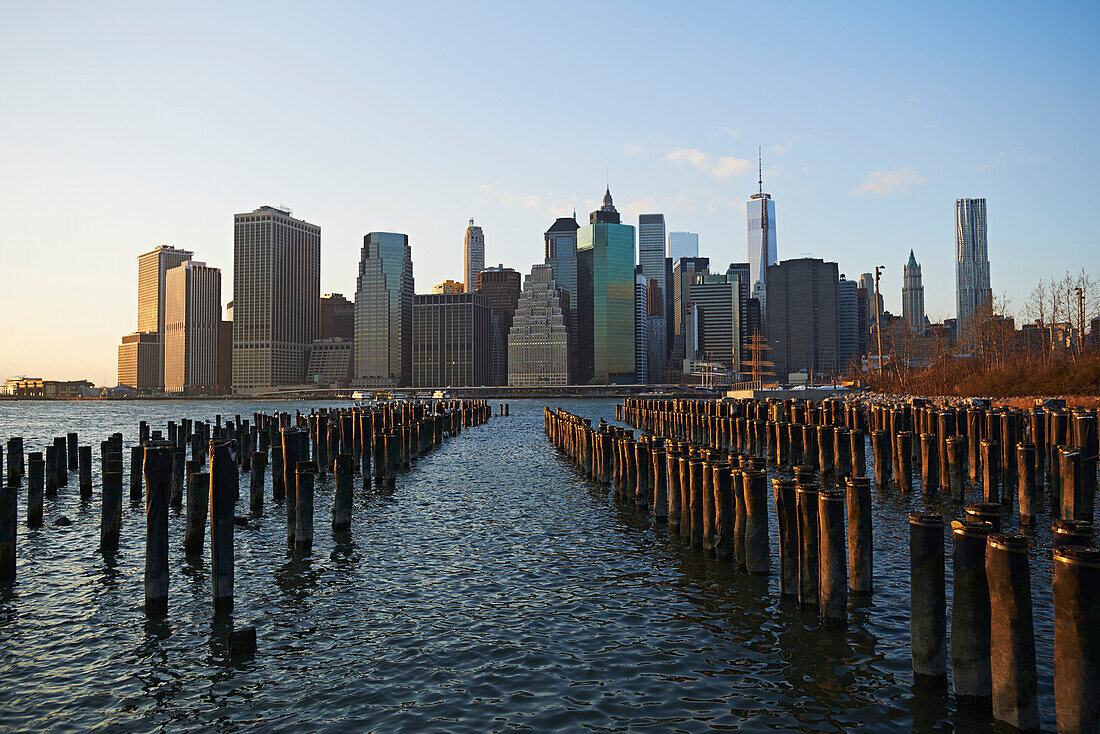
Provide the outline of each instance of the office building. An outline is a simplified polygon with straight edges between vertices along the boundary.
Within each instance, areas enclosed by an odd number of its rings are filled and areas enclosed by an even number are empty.
[[[860,351],[859,324],[859,289],[857,281],[848,281],[842,273],[838,279],[836,303],[837,315],[837,354],[838,368],[842,374],[850,370],[852,366],[859,363]]]
[[[956,200],[956,226],[957,330],[959,341],[965,344],[971,342],[974,316],[981,310],[990,306],[992,301],[987,243],[987,229],[986,202],[984,198],[978,199],[961,198]]]
[[[413,310],[412,369],[412,386],[417,387],[472,387],[488,385],[490,380],[490,332],[491,310],[485,297],[475,293],[415,295]]]
[[[117,379],[118,385],[128,387],[140,393],[154,392],[163,388],[163,370],[157,369],[161,363],[161,351],[163,344],[158,333],[152,332],[137,332],[124,336],[118,348],[118,364]]]
[[[357,280],[355,302],[354,368],[354,385],[365,387],[394,387],[410,385],[412,380],[412,353],[414,286],[412,258],[407,234],[372,231],[364,237]]]
[[[433,286],[431,292],[433,294],[453,294],[466,292],[465,286],[463,283],[448,279]]]
[[[739,373],[742,357],[741,321],[742,315],[742,282],[740,274],[722,274],[701,274],[696,276],[690,291],[690,302],[694,309],[695,350],[706,363],[723,365],[731,374]]]
[[[525,280],[508,338],[508,385],[519,387],[569,385],[569,349],[568,332],[561,303],[562,291],[552,278],[553,266],[536,264]]]
[[[664,381],[664,372],[667,366],[668,355],[666,346],[667,342],[666,303],[669,299],[664,296],[657,281],[652,279],[647,282],[646,299],[646,318],[647,332],[646,337],[648,358],[647,373],[648,381],[652,383],[660,383]]]
[[[165,289],[164,388],[168,393],[200,394],[218,392],[219,334],[221,324],[221,271],[199,262],[188,261],[167,271]]]
[[[164,386],[165,283],[167,271],[192,258],[193,252],[164,245],[159,245],[152,250],[138,256],[138,280],[137,333],[156,333],[159,344],[152,353],[155,363],[151,368],[155,376],[155,384],[147,389],[154,391],[162,390]],[[150,340],[146,337],[139,342],[130,341],[131,344],[142,343],[142,350],[145,360],[150,353],[148,346]],[[146,375],[150,369],[149,365],[144,365]],[[118,380],[122,382],[121,373]]]
[[[465,287],[468,292],[474,292],[476,287],[476,276],[484,269],[485,255],[485,249],[484,236],[482,228],[474,224],[474,220],[470,219],[465,235],[464,246],[464,265]]]
[[[649,384],[648,371],[649,361],[648,338],[649,333],[648,314],[648,280],[642,272],[642,266],[638,265],[635,272],[635,312],[634,317],[635,343],[634,348],[635,352],[634,363],[635,379],[638,384]]]
[[[922,282],[921,267],[917,262],[913,251],[911,250],[910,257],[903,269],[903,282],[902,295],[903,317],[910,330],[918,334],[923,334],[925,326],[924,292]]]
[[[638,261],[642,274],[646,278],[647,300],[647,326],[646,332],[647,350],[647,375],[649,382],[659,382],[664,363],[667,359],[667,348],[665,335],[654,332],[650,327],[649,315],[661,316],[660,323],[664,324],[664,300],[667,290],[665,261],[666,235],[664,214],[640,214],[638,230]],[[649,368],[661,363],[661,370],[655,371]],[[655,305],[648,303],[656,299]]]
[[[668,257],[674,264],[683,258],[695,258],[699,257],[699,234],[680,231],[675,231],[668,234]]]
[[[577,233],[579,228],[575,214],[571,217],[558,218],[544,234],[545,255],[543,262],[551,267],[551,275],[558,288],[565,291],[568,297],[561,305],[569,337],[570,379],[574,379],[578,369],[577,360],[578,337],[577,306],[578,300],[577,277]]]
[[[750,265],[750,296],[759,299],[763,321],[767,321],[766,281],[767,267],[778,262],[777,251],[774,202],[768,193],[763,192],[761,168],[758,193],[752,195],[747,203],[747,259]]]
[[[521,291],[521,275],[512,268],[506,268],[501,264],[496,267],[482,270],[477,277],[476,293],[484,296],[492,312],[491,367],[490,385],[506,385],[508,364],[507,353],[507,338]]]
[[[635,382],[635,302],[634,293],[635,227],[623,224],[607,189],[601,208],[591,213],[589,225],[580,228],[577,233],[578,283],[578,382],[630,384]]]
[[[768,267],[766,277],[768,312],[765,323],[771,358],[776,375],[781,382],[787,382],[791,373],[805,371],[809,379],[818,384],[834,379],[838,371],[837,352],[837,316],[838,268],[836,263],[810,258],[803,258],[785,261]]]
[[[218,393],[223,394],[228,394],[232,392],[232,358],[233,354],[232,307],[232,302],[226,307],[227,317],[219,323],[218,338]]]
[[[346,389],[350,387],[352,378],[353,339],[340,337],[316,338],[311,346],[307,371],[308,382],[313,386],[337,389]]]
[[[252,212],[234,215],[233,338],[233,387],[236,392],[256,393],[280,386],[303,384],[308,350],[319,329],[320,227],[293,217],[290,211],[263,205]]]
[[[338,292],[322,295],[320,305],[320,325],[318,339],[342,338],[352,340],[354,333],[354,303]]]
[[[727,278],[737,277],[739,281],[739,292],[738,296],[739,304],[740,335],[739,340],[741,345],[746,344],[749,336],[753,329],[759,330],[761,326],[752,324],[749,319],[748,304],[751,296],[750,289],[750,282],[751,266],[747,263],[741,262],[739,263],[730,263],[726,272]]]

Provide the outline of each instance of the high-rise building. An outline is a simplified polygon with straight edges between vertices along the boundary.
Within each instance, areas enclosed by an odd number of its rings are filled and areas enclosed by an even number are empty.
[[[815,382],[835,377],[837,372],[837,317],[838,265],[809,257],[785,261],[768,267],[766,279],[768,311],[765,328],[776,375],[781,382],[786,382],[790,373],[806,370]]]
[[[579,369],[578,382],[632,384],[635,380],[635,302],[634,293],[635,227],[623,224],[607,189],[601,208],[591,213],[590,224],[578,229],[578,295]]]
[[[741,318],[742,314],[742,283],[740,274],[701,274],[696,276],[690,291],[690,299],[695,311],[695,330],[698,334],[696,348],[706,362],[722,364],[731,373],[739,373],[742,360]]]
[[[638,239],[638,260],[642,274],[647,280],[648,301],[658,300],[654,305],[647,304],[646,344],[647,354],[647,376],[649,382],[659,382],[664,363],[667,358],[666,336],[653,330],[649,315],[660,316],[663,325],[664,298],[667,291],[665,263],[666,239],[665,220],[663,214],[639,214]],[[656,366],[659,362],[662,366],[660,370],[652,370],[649,366]],[[651,289],[648,281],[654,281],[656,287]]]
[[[740,334],[739,340],[742,347],[746,344],[749,336],[753,329],[759,330],[760,326],[749,322],[748,305],[750,294],[750,282],[751,266],[747,263],[730,263],[726,271],[727,279],[736,276],[739,280],[739,291],[738,298]]]
[[[767,321],[766,282],[767,267],[778,262],[777,251],[774,202],[769,194],[763,192],[761,167],[758,192],[750,197],[746,207],[748,231],[747,240],[747,257],[751,270],[750,276],[751,280],[750,295],[759,300],[763,319]]]
[[[166,392],[198,394],[216,392],[219,384],[219,334],[221,323],[221,271],[199,262],[188,261],[167,271],[165,291],[165,337],[164,341],[165,361],[164,379]]]
[[[922,282],[921,267],[915,259],[914,251],[911,250],[910,257],[903,269],[903,282],[902,295],[903,317],[910,330],[919,333],[923,333],[925,328],[924,292]]]
[[[163,370],[158,371],[158,366],[161,362],[160,351],[164,345],[156,332],[137,332],[124,336],[118,348],[118,371],[117,380],[119,385],[128,387],[138,392],[152,392],[163,388]]]
[[[226,306],[227,318],[220,321],[218,333],[218,392],[222,394],[228,394],[232,392],[232,359],[233,355],[232,308],[232,301]]]
[[[648,346],[649,325],[648,320],[648,299],[647,294],[649,281],[642,272],[642,266],[638,265],[635,272],[635,312],[634,316],[635,344],[634,349],[635,353],[634,366],[636,383],[641,384],[648,384],[649,351]]]
[[[307,374],[309,382],[316,386],[324,386],[336,389],[345,389],[351,386],[352,373],[353,339],[340,337],[315,338],[310,350]]]
[[[485,297],[493,313],[493,337],[491,341],[491,385],[507,385],[508,351],[507,339],[521,290],[521,275],[516,271],[500,264],[496,267],[484,269],[478,274],[476,292]]]
[[[415,295],[413,310],[413,331],[412,386],[417,387],[467,387],[488,385],[490,380],[490,332],[491,310],[485,297],[477,293]]]
[[[975,313],[991,304],[992,298],[987,243],[987,229],[986,202],[984,198],[978,199],[961,198],[956,200],[956,264],[957,286],[957,333],[961,342],[966,343],[972,338],[969,333]]]
[[[564,385],[569,383],[569,355],[568,332],[560,303],[561,292],[552,278],[552,266],[535,264],[526,278],[509,334],[508,368],[508,385],[526,387]]]
[[[467,292],[474,292],[476,287],[476,276],[484,269],[485,255],[485,249],[484,236],[482,228],[474,224],[474,220],[471,218],[465,234],[464,247],[464,264],[465,286]]]
[[[361,387],[408,386],[412,380],[412,353],[414,286],[412,258],[407,235],[399,233],[372,232],[364,236],[355,295],[354,382]]]
[[[878,324],[884,321],[883,316],[885,312],[884,303],[881,293],[876,293],[875,278],[874,273],[864,273],[860,275],[859,286],[860,291],[865,292],[867,300],[867,313],[865,326],[861,333],[861,339],[866,339],[866,348],[860,351],[865,354],[877,348]]]
[[[320,227],[291,216],[291,211],[263,205],[250,213],[234,214],[233,339],[233,387],[237,392],[256,393],[278,386],[303,384],[309,348],[319,329],[320,288]]]
[[[675,231],[668,234],[668,256],[674,264],[683,258],[695,258],[699,257],[699,234],[680,231]]]
[[[432,294],[453,294],[466,292],[465,286],[463,283],[448,279],[438,284],[434,285],[431,290]]]
[[[320,305],[320,325],[318,339],[341,338],[352,340],[354,335],[354,303],[338,292],[322,295]]]
[[[674,263],[673,270],[671,299],[673,303],[673,337],[670,352],[670,363],[679,368],[685,359],[691,360],[693,348],[685,339],[685,320],[687,312],[692,303],[691,290],[697,275],[709,273],[709,258],[691,257],[683,257]]]
[[[561,304],[564,319],[569,337],[569,369],[570,379],[575,379],[578,370],[577,361],[578,338],[577,305],[579,296],[577,286],[577,232],[579,227],[575,214],[571,217],[558,218],[544,234],[545,253],[544,262],[551,267],[551,275],[558,288],[564,290],[568,297]]]
[[[647,372],[648,382],[657,383],[663,382],[664,372],[667,366],[668,353],[665,347],[667,343],[667,334],[665,301],[669,300],[660,290],[660,286],[657,281],[652,279],[647,282],[646,297],[646,318],[647,332],[646,336],[648,359]]]
[[[155,349],[150,350],[148,336],[136,341],[131,340],[129,344],[142,344],[141,354],[143,360],[154,359],[153,365],[143,364],[142,374],[155,374],[155,384],[146,389],[153,391],[162,390],[164,386],[165,287],[167,271],[192,258],[193,252],[160,244],[152,250],[138,256],[138,304],[137,333],[156,333],[158,343]],[[121,373],[118,381],[122,382]]]
[[[837,312],[837,355],[838,367],[841,372],[847,371],[853,364],[858,363],[860,354],[859,321],[859,289],[857,281],[848,281],[842,273],[837,284],[836,306]]]

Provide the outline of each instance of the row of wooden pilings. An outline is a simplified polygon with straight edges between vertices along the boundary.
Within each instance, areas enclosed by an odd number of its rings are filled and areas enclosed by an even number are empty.
[[[332,531],[345,533],[351,527],[354,474],[362,475],[362,484],[393,484],[396,474],[464,428],[481,424],[491,418],[492,408],[480,399],[420,402],[394,401],[371,406],[297,413],[254,414],[251,421],[237,416],[224,424],[219,414],[213,424],[187,419],[167,423],[167,436],[142,421],[139,426],[139,442],[131,448],[129,495],[130,503],[146,505],[145,611],[151,616],[167,615],[169,579],[169,507],[182,510],[186,494],[186,523],[182,544],[187,555],[202,556],[208,516],[214,613],[230,613],[233,608],[233,527],[248,521],[235,515],[243,472],[247,478],[249,508],[254,514],[263,511],[266,468],[271,468],[272,499],[285,505],[288,546],[309,553],[314,540],[314,478],[331,470],[334,474]],[[7,439],[7,481],[0,484],[0,584],[16,579],[16,545],[20,489],[27,478],[25,522],[32,527],[42,526],[44,498],[55,497],[68,483],[68,472],[77,470],[82,501],[92,501],[91,446],[79,446],[77,433],[69,433],[50,444],[45,452],[23,453],[22,437]],[[109,556],[118,551],[122,517],[123,478],[123,436],[117,432],[101,444],[101,496],[100,551]]]
[[[766,465],[784,457],[782,433],[757,415],[806,415],[823,423],[772,423],[789,425],[827,429],[832,452],[816,464],[794,462],[792,479],[776,478],[772,481],[779,545],[776,561],[780,593],[797,597],[801,608],[818,612],[824,625],[845,625],[848,593],[871,594],[873,584],[871,481],[860,461],[862,434],[854,444],[850,437],[865,424],[836,410],[836,401],[802,406],[796,413],[772,412],[773,404],[744,402],[737,408],[723,401],[630,401],[616,409],[618,418],[641,424],[650,434],[634,438],[634,431],[600,422],[599,426],[564,411],[545,410],[545,429],[553,445],[576,462],[589,478],[612,487],[617,498],[634,503],[691,545],[754,574],[771,570]],[[951,660],[951,680],[957,701],[971,710],[989,710],[997,721],[1027,731],[1039,726],[1037,677],[1027,537],[1001,533],[999,504],[953,522],[953,615],[946,619],[944,517],[919,511],[909,514],[912,663],[917,684],[944,687],[948,682],[948,655]],[[1086,536],[1056,536],[1054,549],[1055,691],[1059,732],[1098,731],[1100,721],[1100,550],[1076,544],[1089,542]],[[838,427],[847,432],[838,443]],[[946,639],[950,620],[951,646]]]

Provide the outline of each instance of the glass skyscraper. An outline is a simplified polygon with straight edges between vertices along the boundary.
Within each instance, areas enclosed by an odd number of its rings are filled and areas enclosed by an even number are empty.
[[[752,195],[747,204],[747,257],[750,267],[750,296],[759,299],[762,314],[766,313],[766,279],[767,267],[778,263],[775,224],[775,207],[770,195],[761,191]]]
[[[356,289],[355,313],[354,378],[358,386],[409,386],[412,378],[412,344],[414,285],[411,252],[407,234],[372,232],[364,237]]]
[[[590,215],[590,224],[579,229],[577,234],[579,347],[578,354],[578,384],[587,382],[629,384],[635,382],[635,227],[623,224],[607,189],[601,208]]]
[[[986,200],[962,198],[956,200],[956,240],[957,298],[957,319],[956,326],[958,338],[964,342],[969,341],[973,318],[977,311],[991,302],[992,296],[986,234]]]
[[[669,233],[668,238],[668,256],[674,264],[684,257],[695,258],[699,256],[699,234],[687,232],[679,231]]]

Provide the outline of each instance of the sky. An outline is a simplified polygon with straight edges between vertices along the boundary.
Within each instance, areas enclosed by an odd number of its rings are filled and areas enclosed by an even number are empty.
[[[701,254],[722,265],[746,259],[745,200],[757,190],[757,150],[762,150],[764,187],[775,199],[779,258],[811,256],[837,262],[851,280],[881,264],[885,308],[900,314],[901,270],[911,248],[922,265],[927,314],[935,321],[955,316],[954,201],[961,196],[986,198],[992,288],[1019,317],[1035,282],[1083,269],[1100,278],[1099,90],[1100,4],[1092,3],[468,3],[30,3],[1,1],[0,20],[0,377],[27,375],[115,384],[119,338],[136,328],[136,256],[160,243],[182,247],[223,272],[223,303],[232,299],[232,215],[271,203],[322,228],[321,290],[353,296],[363,234],[380,230],[409,234],[418,293],[447,278],[462,280],[462,238],[470,217],[485,230],[487,265],[501,263],[525,273],[544,256],[542,234],[556,217],[576,213],[583,225],[608,184],[627,224],[645,212],[664,212],[668,230],[698,232]]]

